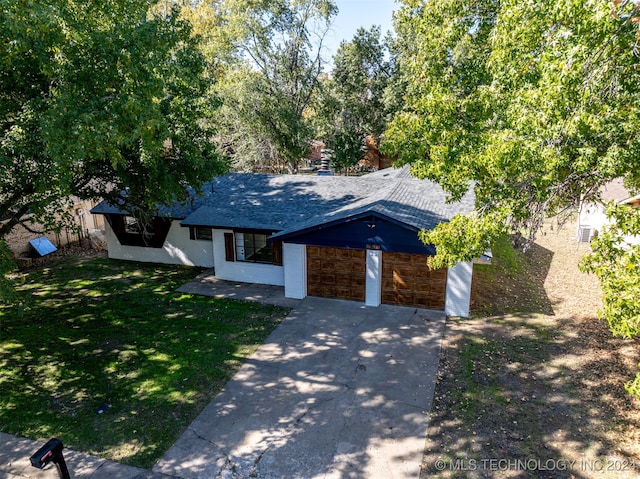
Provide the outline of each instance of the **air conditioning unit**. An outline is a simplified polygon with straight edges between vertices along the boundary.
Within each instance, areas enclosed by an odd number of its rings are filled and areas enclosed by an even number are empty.
[[[595,228],[589,227],[580,227],[579,231],[578,238],[577,237],[578,242],[587,243],[589,243],[593,237],[595,233]]]

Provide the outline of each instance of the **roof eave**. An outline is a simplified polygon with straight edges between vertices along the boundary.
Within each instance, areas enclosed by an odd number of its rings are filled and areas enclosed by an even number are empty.
[[[299,229],[284,231],[277,233],[270,238],[270,241],[283,241],[317,231],[333,227],[338,225],[360,220],[367,217],[373,216],[397,225],[412,232],[418,233],[421,229],[374,210],[366,210],[351,215],[324,222],[319,223]]]

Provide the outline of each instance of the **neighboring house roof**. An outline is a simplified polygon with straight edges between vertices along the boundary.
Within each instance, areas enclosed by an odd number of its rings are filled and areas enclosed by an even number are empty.
[[[637,196],[630,197],[620,202],[623,204],[627,204],[633,207],[639,207],[640,205],[640,195],[635,195]]]
[[[624,186],[622,178],[617,178],[604,185],[600,188],[598,192],[601,199],[605,201],[615,200],[618,203],[626,202],[624,201],[631,198],[631,194]]]
[[[471,190],[460,202],[446,203],[446,195],[440,186],[428,180],[420,180],[410,176],[407,168],[395,170],[389,169],[358,177],[253,174],[249,173],[233,173],[217,178],[203,186],[201,194],[196,196],[185,206],[174,205],[160,210],[175,219],[183,219],[180,225],[218,228],[263,230],[278,233],[273,237],[282,237],[293,233],[372,214],[384,217],[411,229],[431,229],[441,222],[449,220],[458,213],[470,213],[474,207],[474,198]],[[105,214],[123,212],[111,206],[101,204],[91,212]]]

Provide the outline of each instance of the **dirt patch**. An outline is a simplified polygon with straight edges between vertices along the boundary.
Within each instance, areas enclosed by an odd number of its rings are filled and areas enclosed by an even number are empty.
[[[635,375],[640,359],[640,341],[613,338],[603,321],[597,318],[601,295],[597,277],[580,273],[577,266],[580,258],[588,251],[588,246],[574,242],[575,227],[569,225],[559,231],[548,229],[531,250],[506,262],[497,257],[493,266],[477,267],[474,273],[474,316],[467,320],[447,320],[445,336],[421,477],[464,477],[615,478],[640,477],[640,402],[625,392],[624,383]]]

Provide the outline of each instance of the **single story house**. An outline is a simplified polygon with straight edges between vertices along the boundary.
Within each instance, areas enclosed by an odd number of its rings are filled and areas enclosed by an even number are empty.
[[[470,213],[474,207],[474,193],[470,192],[459,202],[447,203],[444,191],[434,182],[413,178],[406,168],[383,170],[360,177],[336,177],[231,173],[207,183],[199,194],[192,194],[186,204],[161,208],[144,234],[128,213],[103,201],[91,213],[104,215],[109,256],[113,258],[152,262],[192,265],[214,268],[215,276],[224,280],[284,286],[285,297],[303,299],[306,295],[360,301],[367,305],[394,304],[441,310],[452,316],[469,316],[473,263],[460,263],[453,268],[432,270],[426,265],[427,257],[435,254],[434,246],[421,243],[417,235],[422,228],[428,230],[460,213]]]
[[[597,200],[591,201],[581,201],[579,209],[576,236],[576,241],[581,242],[590,242],[592,238],[600,233],[604,227],[610,224],[610,222],[606,215],[606,209],[607,203],[613,201],[619,204],[625,204],[635,208],[640,207],[640,195],[632,195],[624,186],[622,178],[618,178],[602,186],[598,191]],[[635,237],[629,237],[625,240],[630,244],[640,244],[640,239]]]

